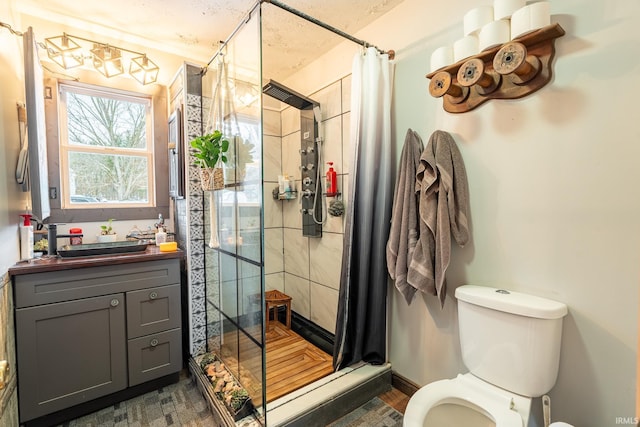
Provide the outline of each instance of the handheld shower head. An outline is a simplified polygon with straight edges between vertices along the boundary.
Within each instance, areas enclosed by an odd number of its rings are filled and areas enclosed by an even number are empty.
[[[313,110],[315,119],[317,123],[321,123],[321,112],[320,105],[318,104],[313,106]]]
[[[322,121],[321,113],[321,109],[319,104],[313,106],[313,111],[315,120],[318,126],[317,125],[318,131],[318,140],[321,144],[324,140],[324,138],[323,129],[321,125]]]

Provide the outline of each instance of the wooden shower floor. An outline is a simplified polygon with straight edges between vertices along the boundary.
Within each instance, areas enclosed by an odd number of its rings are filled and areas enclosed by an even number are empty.
[[[333,372],[332,357],[304,339],[278,321],[271,321],[269,330],[266,334],[266,395],[267,403],[305,386]],[[247,390],[256,405],[261,407],[262,391],[261,371],[262,367],[262,354],[258,347],[254,345],[246,335],[232,331],[225,335],[224,344],[221,349],[221,356],[233,373]],[[242,349],[243,356],[241,364],[237,362],[236,355],[239,348]]]
[[[266,335],[266,400],[270,402],[289,393],[305,386],[332,373],[333,369],[331,356],[313,345],[294,332],[278,322],[270,322],[270,328]]]

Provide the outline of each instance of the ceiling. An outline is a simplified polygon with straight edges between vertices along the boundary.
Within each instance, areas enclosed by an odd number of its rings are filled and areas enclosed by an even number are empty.
[[[78,1],[57,0],[15,0],[16,8],[20,13],[34,17],[39,20],[55,22],[65,28],[68,33],[82,33],[97,34],[117,40],[125,40],[131,44],[176,55],[186,60],[202,64],[206,63],[217,50],[220,41],[226,40],[256,2],[252,0],[89,0]],[[262,32],[263,36],[263,74],[278,79],[283,79],[329,50],[344,39],[267,2],[263,4]],[[281,0],[285,4],[347,33],[354,35],[361,29],[403,1],[399,0]],[[382,34],[380,40],[366,40],[383,48],[384,40]],[[56,34],[43,34],[48,37]]]

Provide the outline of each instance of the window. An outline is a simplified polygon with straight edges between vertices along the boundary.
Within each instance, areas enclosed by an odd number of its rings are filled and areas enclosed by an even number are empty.
[[[151,97],[122,91],[87,85],[59,84],[59,143],[61,202],[61,209],[114,208],[155,207],[153,125]]]

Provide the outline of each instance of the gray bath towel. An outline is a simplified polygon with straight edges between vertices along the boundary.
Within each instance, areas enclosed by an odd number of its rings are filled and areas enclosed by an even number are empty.
[[[409,265],[407,280],[409,284],[421,291],[437,296],[443,307],[446,294],[445,273],[450,263],[451,235],[460,246],[464,246],[469,240],[468,207],[468,186],[466,173],[462,157],[452,137],[444,131],[434,131],[421,157],[417,172],[417,190],[419,197],[420,236]]]
[[[392,212],[391,227],[386,249],[387,268],[391,278],[395,280],[395,286],[410,304],[416,289],[407,283],[407,275],[410,261],[419,236],[416,184],[416,174],[423,148],[423,141],[417,133],[409,129],[406,135],[399,166],[400,171],[395,190]]]

